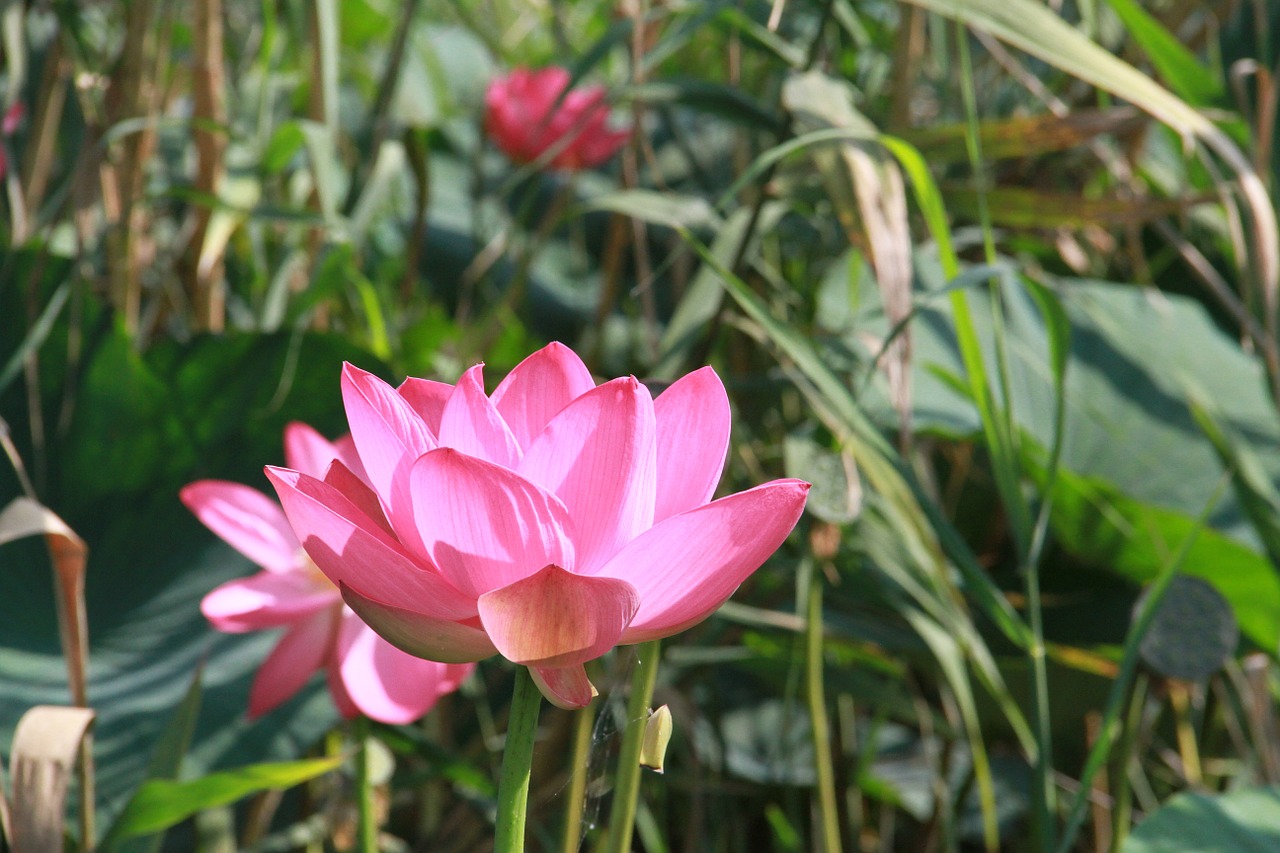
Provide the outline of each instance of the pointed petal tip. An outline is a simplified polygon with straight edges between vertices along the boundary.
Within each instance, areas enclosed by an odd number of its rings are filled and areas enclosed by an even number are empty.
[[[585,669],[580,665],[561,668],[541,667],[530,667],[529,671],[536,685],[547,700],[554,705],[565,710],[577,710],[587,707],[599,693],[586,675]]]

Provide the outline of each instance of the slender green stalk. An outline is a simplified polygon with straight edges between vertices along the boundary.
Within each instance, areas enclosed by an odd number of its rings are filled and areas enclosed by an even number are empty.
[[[541,694],[526,667],[517,667],[498,791],[498,807],[494,853],[524,853],[525,828],[532,759],[541,700]]]
[[[1012,422],[1003,318],[999,307],[1000,294],[992,286],[990,298],[992,310],[992,336],[996,358],[996,375],[1002,394],[998,401],[984,366],[984,357],[963,290],[951,294],[957,337],[971,390],[979,410],[999,495],[1006,512],[1027,586],[1030,638],[1028,649],[1033,675],[1033,708],[1036,736],[1034,791],[1033,824],[1039,849],[1052,849],[1053,828],[1050,739],[1046,669],[1037,568],[1024,562],[1032,551],[1033,527],[1029,509],[1021,491],[1017,431]],[[974,177],[986,261],[993,264],[997,258],[986,196],[976,100],[966,27],[957,21],[955,29],[960,70],[960,88],[967,122],[966,145]],[[998,846],[998,829],[989,797],[984,797],[984,839],[989,850]],[[989,795],[990,780],[978,777],[981,792]]]
[[[581,844],[581,832],[588,776],[595,703],[575,713],[571,743],[570,770],[571,774],[567,792],[561,853],[577,853]]]
[[[359,716],[354,721],[354,735],[357,741],[356,766],[357,806],[357,842],[359,853],[378,853],[378,825],[374,790],[370,770],[371,756],[368,746],[370,738],[369,723],[367,717]]]
[[[1147,697],[1147,677],[1139,672],[1134,684],[1126,723],[1121,732],[1116,756],[1113,763],[1116,773],[1112,789],[1114,806],[1112,816],[1112,837],[1111,850],[1117,851],[1122,850],[1132,822],[1132,795],[1129,777],[1129,770]]]
[[[637,646],[638,661],[633,674],[627,710],[627,718],[615,781],[614,796],[608,838],[603,853],[630,853],[641,777],[640,754],[660,658],[660,640],[653,640]]]
[[[823,623],[823,581],[821,571],[816,567],[811,567],[805,639],[806,691],[815,759],[819,813],[824,853],[841,853],[842,839],[831,750],[830,728],[824,690]]]

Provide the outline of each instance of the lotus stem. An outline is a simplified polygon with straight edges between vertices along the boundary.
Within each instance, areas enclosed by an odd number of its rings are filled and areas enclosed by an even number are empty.
[[[498,791],[498,808],[494,852],[499,853],[524,853],[524,842],[532,759],[541,700],[541,694],[526,667],[517,667]]]
[[[371,758],[368,744],[370,739],[369,722],[363,715],[354,720],[354,734],[357,741],[356,766],[357,808],[357,842],[360,853],[378,853],[378,824],[372,778],[370,771]]]
[[[595,705],[594,701],[590,706],[574,712],[569,788],[566,795],[565,819],[561,853],[577,853],[581,846],[582,824],[588,778]]]
[[[654,640],[638,645],[637,650],[639,660],[633,674],[626,723],[615,782],[614,795],[608,839],[603,853],[630,853],[637,808],[641,771],[639,760],[660,658],[660,640]]]
[[[822,834],[822,850],[826,853],[842,853],[842,835],[838,811],[834,770],[831,752],[830,728],[824,689],[823,624],[823,580],[821,571],[814,565],[810,573],[805,640],[806,680],[806,695],[811,724],[817,782],[819,822]]]

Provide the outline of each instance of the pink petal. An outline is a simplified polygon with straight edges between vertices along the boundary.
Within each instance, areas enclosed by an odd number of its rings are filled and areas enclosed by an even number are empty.
[[[336,664],[346,691],[360,711],[372,719],[389,724],[405,724],[418,719],[434,706],[439,697],[455,688],[460,681],[455,671],[475,664],[456,666],[427,661],[411,656],[388,644],[365,625],[353,614],[345,614],[337,641]]]
[[[446,383],[413,377],[408,377],[397,389],[398,393],[408,401],[416,413],[423,419],[434,435],[439,436],[445,407],[454,387]]]
[[[421,565],[349,500],[330,485],[297,472],[268,467],[267,474],[275,487],[291,524],[302,540],[303,546],[319,568],[336,585],[346,584],[379,601],[394,601],[400,606],[441,619],[456,620],[476,616],[475,600],[458,592],[429,565]]]
[[[268,712],[297,693],[323,664],[331,653],[340,607],[321,612],[288,630],[257,672],[250,692],[249,715],[252,719]]]
[[[335,451],[337,460],[342,462],[344,466],[362,481],[368,484],[369,480],[360,458],[352,436],[348,433],[336,439],[332,444]]]
[[[584,709],[598,693],[586,675],[584,667],[580,664],[562,668],[540,667],[530,667],[531,676],[546,699],[558,707],[568,710]]]
[[[343,683],[339,669],[335,661],[331,660],[326,670],[326,681],[329,688],[330,694],[339,713],[343,718],[348,720],[353,719],[361,713],[359,708]]]
[[[670,516],[707,503],[713,495],[722,473],[729,444],[731,417],[728,399],[722,383],[712,368],[705,367],[683,377],[660,394],[654,401],[656,428],[657,465],[655,523]]]
[[[502,655],[515,663],[557,668],[575,665],[597,658],[613,647],[639,607],[640,600],[631,584],[610,578],[578,576],[556,565],[549,565],[536,574],[480,596],[478,605],[481,622],[492,641]]]
[[[553,417],[572,401],[595,387],[589,371],[578,356],[565,345],[554,342],[523,359],[496,388],[491,399],[522,448],[528,448]]]
[[[601,576],[628,580],[641,595],[641,607],[620,642],[631,643],[672,635],[708,617],[780,546],[801,516],[809,486],[806,482],[786,479],[774,481],[666,519],[627,545],[597,573]]]
[[[202,480],[187,485],[180,492],[180,499],[207,527],[254,563],[269,571],[286,572],[299,565],[298,540],[278,505],[261,492],[241,484],[224,481]]]
[[[342,378],[342,393],[352,435],[371,485],[380,498],[388,519],[410,551],[419,552],[420,543],[412,524],[411,503],[407,488],[407,472],[417,458],[436,446],[435,437],[405,399],[382,380],[349,364],[344,364]]]
[[[519,470],[524,476],[556,494],[564,503],[574,521],[574,543],[577,553],[576,571],[589,572],[612,556],[621,546],[652,525],[656,471],[654,407],[647,389],[631,376],[597,386],[573,401],[552,419],[528,449]]]
[[[345,497],[371,521],[375,523],[393,539],[395,534],[386,518],[377,496],[369,486],[343,463],[342,459],[335,459],[324,474],[323,479],[325,483],[331,486]]]
[[[549,563],[573,566],[574,548],[570,537],[571,523],[564,505],[554,496],[506,468],[464,454],[448,447],[427,453],[411,470],[410,480],[421,539],[442,575],[464,594],[475,597],[528,576]]]
[[[286,573],[262,572],[247,578],[233,580],[219,586],[205,596],[201,603],[201,612],[217,630],[232,633],[238,633],[277,627],[303,620],[318,610],[335,605],[339,599],[338,591],[324,579],[309,577],[305,569]]]
[[[515,468],[523,453],[511,431],[484,391],[481,365],[475,365],[464,373],[455,387],[444,410],[439,438],[440,446],[452,448],[470,456],[490,461],[508,468]]]
[[[458,622],[440,619],[373,600],[344,584],[341,588],[343,599],[360,618],[389,643],[417,658],[453,664],[474,662],[497,654],[497,650],[482,629]]]
[[[286,467],[316,477],[322,477],[329,465],[338,455],[337,448],[313,428],[303,422],[291,422],[286,426],[284,436],[284,447]]]

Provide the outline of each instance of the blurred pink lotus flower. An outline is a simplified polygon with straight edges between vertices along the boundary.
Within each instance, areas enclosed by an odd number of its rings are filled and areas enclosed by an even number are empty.
[[[566,69],[552,66],[538,70],[515,69],[510,75],[493,80],[486,91],[486,129],[500,149],[516,163],[523,164],[535,161],[550,151],[554,151],[549,163],[552,167],[569,170],[593,168],[607,161],[625,144],[630,134],[628,130],[611,130],[608,126],[609,113],[603,88],[599,86],[580,87],[562,95],[570,83],[570,74]]]
[[[324,669],[335,706],[348,719],[360,713],[382,722],[400,724],[418,719],[469,676],[475,664],[443,664],[409,655],[381,639],[344,605],[338,589],[316,568],[302,548],[279,505],[259,491],[235,482],[204,480],[189,484],[181,492],[182,501],[206,526],[264,570],[256,575],[222,584],[203,598],[202,613],[220,631],[236,633],[286,627],[285,633],[257,673],[251,689],[249,715],[255,717],[267,712],[297,693],[317,670]],[[341,460],[342,474],[356,478],[364,474],[349,435],[332,444],[306,424],[292,423],[285,431],[285,459],[291,468],[321,477],[334,460]]]
[[[730,412],[726,391],[711,367],[688,374],[653,400],[645,386],[629,376],[596,386],[582,361],[564,345],[553,344],[528,357],[488,396],[477,364],[453,385],[410,377],[397,389],[350,365],[344,367],[342,387],[347,416],[367,482],[336,462],[322,480],[299,470],[267,468],[293,529],[320,570],[342,589],[345,600],[384,638],[417,656],[447,662],[475,661],[497,654],[529,668],[546,698],[564,708],[584,707],[595,693],[582,665],[616,646],[670,636],[706,618],[779,547],[800,517],[809,485],[784,478],[709,503],[723,469],[729,440]]]

